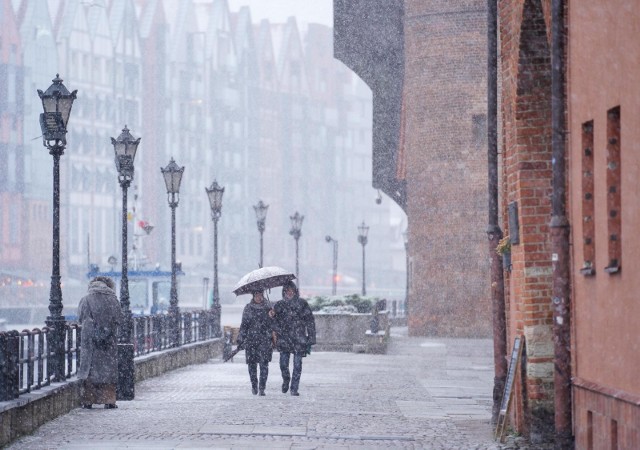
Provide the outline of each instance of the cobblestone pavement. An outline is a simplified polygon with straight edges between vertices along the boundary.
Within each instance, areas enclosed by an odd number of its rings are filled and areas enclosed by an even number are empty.
[[[44,425],[33,434],[14,442],[9,449],[152,449],[222,448],[229,449],[384,449],[393,448],[422,449],[497,449],[523,447],[516,445],[500,445],[493,442],[490,422],[493,375],[491,340],[407,338],[405,328],[393,328],[389,351],[387,355],[317,352],[305,358],[299,398],[282,393],[276,352],[272,363],[265,397],[252,395],[242,352],[229,364],[214,359],[205,364],[186,367],[137,384],[135,400],[118,402],[119,409],[77,409]]]

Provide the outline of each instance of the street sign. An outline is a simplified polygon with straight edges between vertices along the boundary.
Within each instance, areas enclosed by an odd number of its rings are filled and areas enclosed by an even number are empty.
[[[516,373],[520,363],[522,354],[522,336],[516,336],[515,338],[506,381],[500,408],[494,439],[498,439],[503,443],[507,419],[508,412],[511,401],[513,385]]]

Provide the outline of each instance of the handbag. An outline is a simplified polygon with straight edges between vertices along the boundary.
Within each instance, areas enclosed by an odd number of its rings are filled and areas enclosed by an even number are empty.
[[[93,317],[91,309],[88,303],[90,317],[93,323],[93,327],[92,342],[95,348],[101,349],[105,349],[112,345],[113,339],[112,340],[114,333],[113,328],[106,326],[98,326],[96,322]]]
[[[111,328],[102,326],[94,326],[94,330],[92,338],[93,343],[96,348],[102,349],[106,349],[112,344],[112,340],[113,332]]]

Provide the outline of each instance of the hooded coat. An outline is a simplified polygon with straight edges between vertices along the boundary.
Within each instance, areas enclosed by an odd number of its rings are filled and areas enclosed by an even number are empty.
[[[266,363],[271,361],[273,352],[272,343],[273,320],[268,314],[271,307],[266,299],[261,303],[251,302],[245,306],[243,313],[237,341],[238,346],[242,346],[245,350],[246,364]]]
[[[277,348],[279,352],[290,353],[306,353],[307,346],[316,344],[316,338],[315,321],[311,310],[306,300],[300,298],[296,287],[293,285],[296,295],[290,300],[284,299],[279,301],[274,305],[275,315],[275,327],[277,335]]]
[[[117,384],[118,373],[117,327],[123,322],[123,313],[115,292],[104,282],[95,280],[90,282],[87,295],[80,300],[78,308],[79,321],[81,326],[81,349],[80,364],[77,375],[79,379],[85,379],[95,384]],[[93,342],[93,336],[96,326],[108,328],[113,332],[108,345],[104,348],[97,348]]]

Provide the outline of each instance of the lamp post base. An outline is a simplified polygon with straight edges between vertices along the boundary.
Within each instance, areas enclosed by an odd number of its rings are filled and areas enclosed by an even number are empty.
[[[64,316],[55,317],[49,316],[45,322],[46,326],[50,329],[50,337],[51,353],[54,353],[50,370],[50,374],[54,376],[56,382],[61,382],[66,380],[65,361],[66,320]]]
[[[118,379],[116,395],[117,400],[133,400],[135,396],[135,377],[134,354],[134,344],[118,344]]]
[[[211,308],[212,318],[212,337],[222,337],[221,328],[221,306],[219,302],[214,299],[214,303]]]
[[[180,310],[178,306],[170,305],[168,311],[169,320],[170,326],[170,336],[171,347],[179,347],[181,344],[181,319]]]

